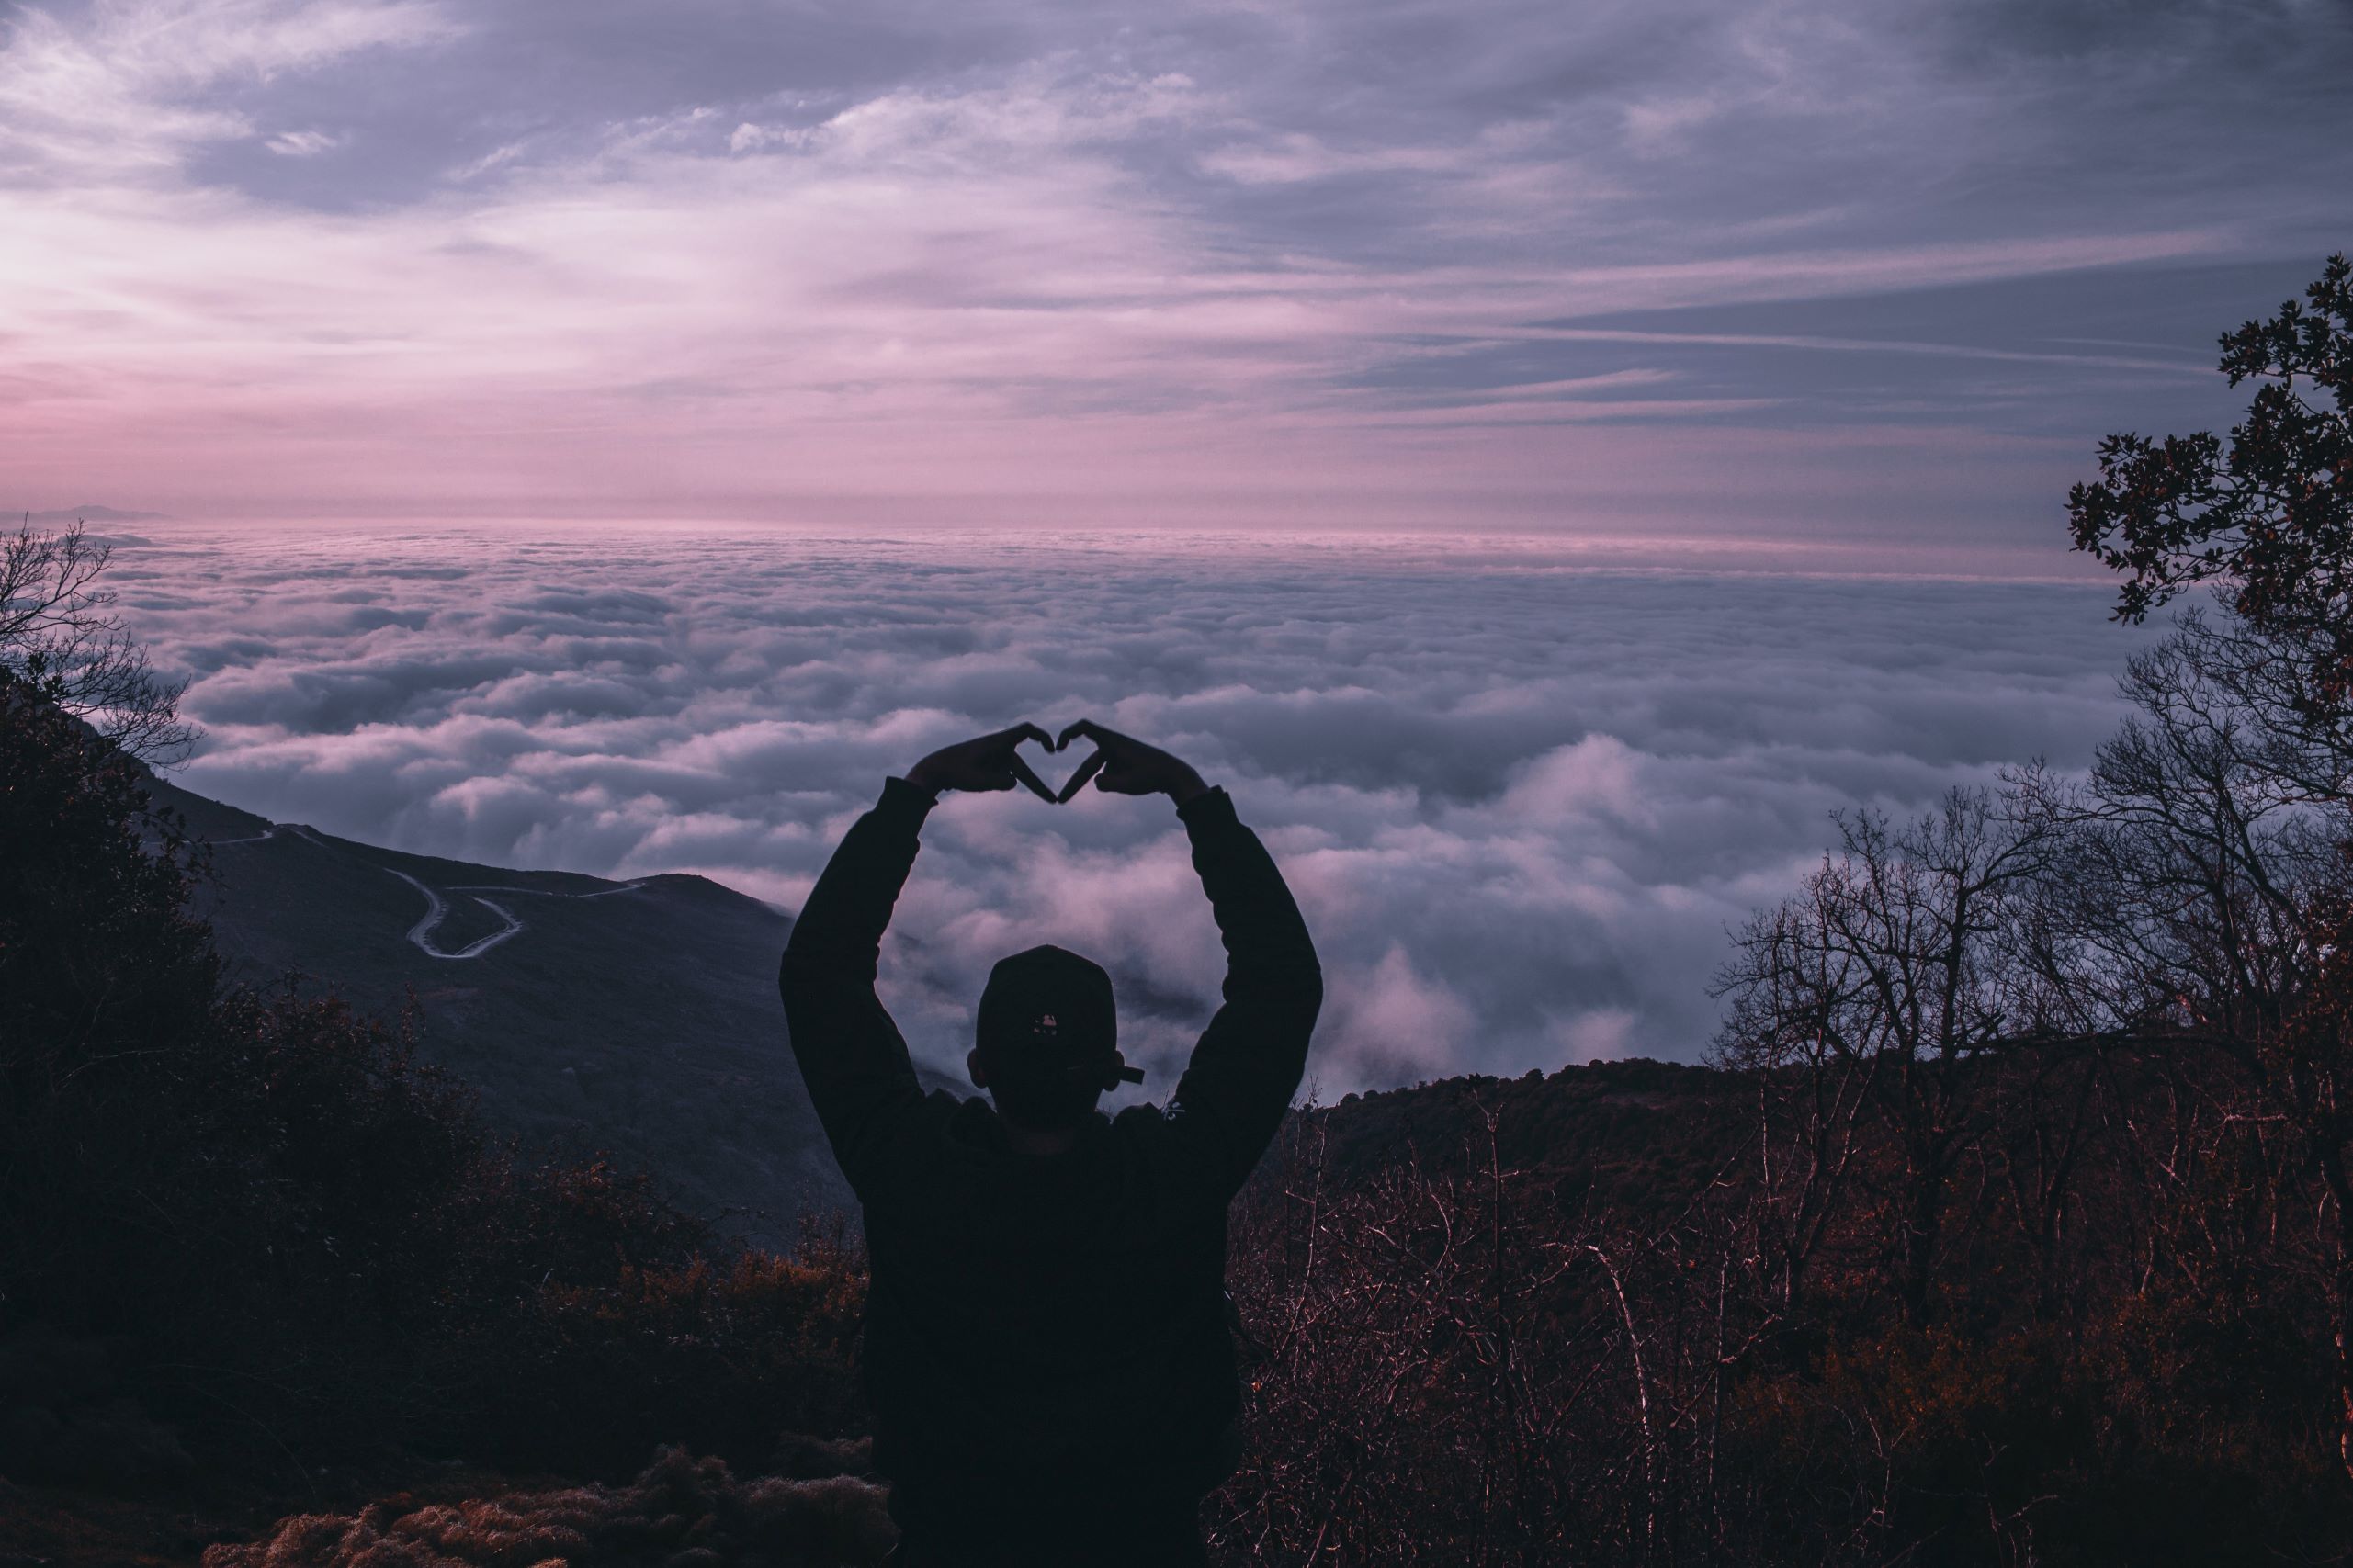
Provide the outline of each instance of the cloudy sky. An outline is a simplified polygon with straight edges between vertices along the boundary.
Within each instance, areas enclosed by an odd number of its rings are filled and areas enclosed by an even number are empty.
[[[1512,526],[1615,535],[1830,537],[2049,554],[2052,504],[2101,429],[2213,418],[2212,335],[2282,298],[2344,243],[2353,170],[2353,8],[2340,0],[60,0],[0,6],[0,503],[142,507],[187,515],[659,515],[888,524]]]

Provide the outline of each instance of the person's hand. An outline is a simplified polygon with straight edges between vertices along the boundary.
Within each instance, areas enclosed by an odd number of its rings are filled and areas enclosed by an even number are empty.
[[[1067,727],[1055,744],[1057,750],[1068,746],[1075,737],[1092,740],[1098,748],[1062,787],[1058,799],[1067,803],[1092,778],[1099,790],[1130,795],[1168,794],[1180,807],[1208,789],[1197,772],[1174,755],[1083,718]]]
[[[904,775],[908,783],[936,794],[947,790],[977,792],[1007,791],[1019,783],[1050,804],[1059,802],[1016,750],[1022,742],[1033,739],[1050,751],[1059,748],[1041,727],[1025,722],[1009,728],[940,749],[922,759]]]

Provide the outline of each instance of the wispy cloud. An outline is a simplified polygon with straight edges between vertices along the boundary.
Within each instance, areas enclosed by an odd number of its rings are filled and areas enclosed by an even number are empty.
[[[341,137],[315,130],[302,130],[284,132],[269,138],[264,142],[268,151],[283,156],[303,157],[313,156],[334,150],[344,144]]]
[[[1455,493],[1467,515],[1531,524],[1689,507],[1637,443],[1611,469],[1547,446],[1562,420],[1674,431],[1683,472],[1731,471],[1746,458],[1741,428],[1771,429],[1818,494],[1848,482],[1821,469],[1863,407],[1907,410],[1960,432],[1985,517],[2019,516],[2062,472],[2020,436],[2096,434],[2091,393],[2200,415],[2207,407],[2172,362],[2002,336],[1929,305],[1906,333],[1608,318],[2074,279],[2087,315],[2105,296],[2209,303],[2189,351],[2309,265],[2335,216],[2321,195],[2353,174],[2339,65],[2353,70],[2353,19],[2306,8],[2290,30],[2189,6],[2132,23],[2066,6],[2067,22],[1972,6],[1903,21],[1860,4],[1558,7],[1519,0],[1068,10],[1022,0],[649,15],[473,0],[85,0],[19,10],[0,35],[0,319],[14,355],[0,463],[44,496],[111,484],[166,507],[754,505],[798,514],[854,498],[971,493],[1144,520],[1175,511],[1287,516],[1296,491],[1389,517]],[[1868,347],[1872,380],[1832,393],[1784,355]],[[1410,387],[1436,344],[1536,344],[1549,356],[1456,354],[1444,398]],[[1612,405],[1528,388],[1642,372]],[[1940,533],[1946,521],[1855,513],[1842,523]],[[1410,465],[1369,431],[1423,429]],[[1713,360],[1616,351],[1713,348]]]
[[[233,89],[317,71],[374,50],[412,48],[452,39],[464,30],[435,0],[101,0],[73,14],[39,6],[20,9],[0,35],[0,149],[18,178],[35,182],[168,174],[198,144],[254,135],[251,118],[234,105]],[[303,130],[273,140],[273,152],[322,151],[322,132]]]
[[[1621,329],[1528,327],[1504,335],[1552,341],[1794,348],[1832,352],[1916,355],[2018,363],[2093,367],[2192,377],[2202,381],[2212,374],[2212,367],[2178,355],[2168,358],[2012,350],[1960,344],[1931,343],[1884,338],[1836,337],[1810,334],[1728,333],[1656,332]]]

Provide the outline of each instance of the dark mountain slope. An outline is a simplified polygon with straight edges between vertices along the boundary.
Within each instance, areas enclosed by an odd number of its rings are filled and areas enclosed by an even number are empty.
[[[766,1241],[786,1240],[803,1207],[840,1207],[849,1201],[792,1059],[773,976],[791,920],[759,902],[696,875],[660,875],[625,884],[576,874],[506,870],[385,850],[257,818],[157,781],[153,794],[212,844],[216,875],[202,902],[234,979],[266,985],[296,974],[388,1019],[413,1002],[421,1052],[478,1089],[486,1114],[532,1146],[573,1154],[609,1151],[623,1168],[653,1170],[681,1205]]]

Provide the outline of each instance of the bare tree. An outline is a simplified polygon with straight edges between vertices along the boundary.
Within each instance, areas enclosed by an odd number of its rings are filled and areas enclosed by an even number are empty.
[[[2034,808],[2063,829],[2065,850],[2046,883],[2045,909],[2075,996],[2098,998],[2155,1075],[2142,1089],[2145,1115],[2127,1121],[2127,1151],[2144,1172],[2155,1260],[2191,1271],[2260,1253],[2308,1269],[2333,1325],[2340,1458],[2353,1474],[2353,1059],[2341,1020],[2352,985],[2338,960],[2353,874],[2353,803],[2345,729],[2315,723],[2295,658],[2272,656],[2283,633],[2228,611],[2213,620],[2193,612],[2169,637],[2132,661],[2121,690],[2135,709],[2079,784],[2033,783]],[[2213,1203],[2197,1183],[2227,1179],[2219,1153],[2236,1129],[2253,1138],[2257,1179],[2235,1205]],[[2216,1217],[2239,1213],[2268,1232],[2258,1239],[2215,1233]],[[2200,1054],[2231,1064],[2227,1071],[2195,1065]]]
[[[2339,1461],[2353,1477],[2353,898],[2333,897],[2331,909],[2314,924],[2325,934],[2312,990],[2266,1055],[2263,1082],[2299,1134],[2302,1152],[2326,1200],[2313,1207],[2332,1219],[2318,1262],[2330,1314],[2329,1330],[2335,1353],[2336,1437]]]
[[[2325,769],[2291,730],[2277,728],[2243,698],[2244,667],[2225,639],[2197,624],[2132,660],[2121,688],[2137,711],[2100,750],[2082,784],[2039,788],[2035,805],[2068,830],[2065,865],[2052,884],[2053,918],[2076,946],[2073,984],[2100,993],[2112,1014],[2154,1031],[2190,1032],[2212,1043],[2246,1042],[2275,1033],[2309,981],[2313,951],[2304,931],[2313,896],[2332,880],[2343,815],[2312,776]]]
[[[1751,1201],[1736,1148],[1685,1206],[1638,1220],[1593,1202],[1564,1202],[1551,1176],[1506,1163],[1495,1107],[1475,1106],[1461,1148],[1415,1152],[1350,1180],[1328,1169],[1327,1111],[1304,1115],[1237,1209],[1232,1279],[1244,1334],[1249,1442],[1242,1468],[1212,1506],[1218,1561],[1285,1564],[1441,1562],[1530,1568],[1596,1562],[1670,1566],[1736,1561],[1748,1529],[1741,1486],[1718,1473],[1729,1427],[1740,1427],[1736,1381],[1779,1319],[1759,1303]]]
[[[1930,1282],[1954,1169],[1981,1130],[1974,1057],[2042,1026],[2049,1000],[2017,941],[2032,886],[2057,852],[2059,838],[2048,818],[2018,809],[2015,795],[1956,788],[1940,807],[1897,829],[1872,812],[1837,818],[1843,844],[1783,907],[1761,915],[1736,937],[1736,955],[1716,984],[1731,1001],[1718,1059],[1760,1071],[1760,1112],[1771,1122],[1777,1091],[1783,1127],[1765,1126],[1761,1158],[1778,1152],[1785,1164],[1764,1183],[1786,1203],[1780,1230],[1788,1290],[1819,1243],[1856,1166],[1866,1122],[1895,1142],[1903,1179],[1894,1223],[1900,1243],[1895,1261],[1906,1317],[1921,1323],[1930,1312]]]
[[[1856,962],[1830,941],[1823,901],[1803,895],[1753,918],[1736,938],[1738,954],[1717,977],[1714,994],[1728,998],[1727,1015],[1714,1052],[1717,1065],[1752,1077],[1757,1099],[1759,1227],[1772,1258],[1773,1290],[1784,1307],[1801,1297],[1811,1264],[1842,1211],[1850,1180],[1859,1170],[1880,1055],[1849,1049],[1838,1018],[1844,999],[1854,993]]]
[[[99,582],[111,558],[111,545],[91,537],[79,521],[61,530],[35,530],[28,519],[15,535],[0,539],[0,668],[32,684],[51,699],[151,765],[168,765],[185,758],[197,735],[195,729],[177,716],[186,682],[167,679],[153,670],[143,648],[132,638],[116,608],[117,595]]]

